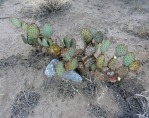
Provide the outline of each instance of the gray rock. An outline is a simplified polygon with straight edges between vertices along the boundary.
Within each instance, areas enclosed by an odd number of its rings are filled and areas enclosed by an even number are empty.
[[[57,76],[55,70],[55,65],[60,61],[56,59],[53,59],[48,65],[45,70],[45,74],[47,78],[51,79],[53,77]],[[79,74],[74,71],[67,71],[63,74],[63,78],[69,80],[71,80],[77,82],[81,82],[83,79]]]

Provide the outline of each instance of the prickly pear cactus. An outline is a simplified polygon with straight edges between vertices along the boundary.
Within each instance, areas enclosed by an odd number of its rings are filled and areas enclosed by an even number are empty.
[[[53,35],[53,30],[50,24],[49,25],[48,23],[44,25],[43,28],[43,33],[44,37],[49,38]]]
[[[49,53],[54,55],[59,56],[61,54],[61,50],[60,47],[55,44],[51,45],[49,49]]]
[[[104,55],[99,55],[96,60],[96,64],[97,68],[101,69],[103,67],[105,60],[105,59]]]
[[[20,20],[17,18],[13,17],[12,19],[11,17],[11,21],[13,25],[19,28],[21,28],[22,25],[21,20]]]
[[[38,38],[40,33],[39,27],[34,23],[30,25],[29,24],[27,31],[27,35],[31,38]]]
[[[23,21],[22,20],[22,24],[21,28],[26,32],[27,32],[29,24]]]
[[[133,52],[130,52],[126,54],[123,58],[123,64],[126,66],[128,66],[132,64],[135,59],[135,56]]]
[[[48,41],[46,39],[38,38],[38,42],[41,46],[48,47],[49,47]]]
[[[138,71],[140,67],[140,61],[138,60],[134,60],[132,64],[130,65],[129,66],[129,70],[132,71]]]
[[[73,39],[71,39],[70,43],[70,47],[72,47],[76,48],[76,41],[73,37]]]
[[[102,44],[101,49],[102,54],[105,54],[106,50],[107,52],[110,46],[110,42],[111,41],[107,40]]]
[[[91,71],[95,71],[97,67],[95,63],[91,65]]]
[[[110,69],[114,69],[114,65],[116,62],[117,60],[117,58],[118,57],[114,56],[108,61],[107,65]]]
[[[92,34],[90,30],[91,29],[85,28],[81,31],[81,35],[83,39],[86,44],[90,43],[92,40],[93,39]]]
[[[78,62],[77,58],[73,58],[73,59],[65,64],[65,69],[70,71],[71,70],[75,70],[78,66]]]
[[[55,68],[56,74],[59,76],[57,77],[62,77],[65,72],[65,70],[64,66],[62,62],[58,62]]]
[[[120,44],[116,46],[115,51],[115,55],[118,57],[124,56],[128,51],[128,46],[124,44]]]
[[[63,40],[64,44],[67,48],[69,48],[71,44],[71,42],[66,36]]]
[[[103,39],[103,33],[100,31],[99,30],[96,34],[94,39],[95,39],[97,43],[102,43]]]

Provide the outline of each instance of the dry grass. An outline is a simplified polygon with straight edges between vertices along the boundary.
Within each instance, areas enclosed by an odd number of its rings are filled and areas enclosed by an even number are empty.
[[[45,8],[51,12],[54,12],[62,9],[69,4],[70,4],[70,0],[29,0],[32,4],[34,8],[34,10],[40,10],[44,8]]]

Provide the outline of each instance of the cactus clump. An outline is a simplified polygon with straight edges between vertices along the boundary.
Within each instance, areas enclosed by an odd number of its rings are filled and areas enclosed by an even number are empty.
[[[84,76],[93,76],[94,78],[103,80],[114,83],[120,81],[128,76],[130,70],[131,71],[137,71],[140,67],[140,62],[139,60],[135,60],[135,56],[133,52],[128,52],[128,46],[124,44],[120,44],[116,46],[115,50],[115,54],[108,61],[105,54],[108,50],[110,46],[110,41],[108,40],[103,41],[104,37],[102,32],[101,31],[97,31],[94,29],[90,30],[89,28],[85,28],[81,31],[81,35],[83,40],[85,43],[85,48],[83,49],[76,49],[76,40],[73,38],[68,39],[70,38],[64,37],[65,38],[61,39],[58,37],[55,39],[52,38],[53,32],[53,30],[50,24],[44,24],[42,32],[39,28],[35,23],[30,24],[20,20],[20,19],[16,18],[12,18],[11,20],[12,24],[19,28],[21,28],[25,34],[21,34],[22,39],[24,43],[29,44],[35,47],[36,48],[45,48],[51,54],[58,57],[59,61],[55,66],[55,71],[58,77],[63,77],[63,76],[66,70],[67,71],[78,70],[79,73]],[[116,67],[118,63],[119,59],[120,58],[124,59],[123,60],[123,65],[119,67]]]

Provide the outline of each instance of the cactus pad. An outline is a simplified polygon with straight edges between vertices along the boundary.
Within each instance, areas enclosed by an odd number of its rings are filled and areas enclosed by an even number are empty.
[[[77,58],[73,58],[72,60],[65,64],[66,71],[67,70],[71,71],[69,70],[75,70],[78,66],[78,62]]]
[[[22,39],[24,43],[28,44],[28,41],[26,37],[22,34],[21,35]]]
[[[49,49],[49,53],[50,53],[57,56],[61,54],[60,47],[55,44],[54,44],[52,45],[51,45]]]
[[[110,45],[110,41],[108,40],[107,40],[102,44],[101,49],[102,54],[106,54],[104,53],[109,49]]]
[[[44,37],[49,38],[53,35],[53,30],[50,24],[49,25],[48,23],[44,25],[43,28],[43,33]]]
[[[24,31],[27,32],[29,24],[23,21],[22,22],[22,26],[21,26]]]
[[[55,68],[56,74],[59,76],[57,77],[62,77],[65,72],[65,70],[64,66],[62,62],[58,62]]]
[[[76,40],[75,39],[71,39],[70,43],[70,47],[72,47],[76,48]]]
[[[128,66],[133,63],[134,59],[135,61],[135,56],[133,52],[130,52],[126,54],[123,58],[123,64],[126,66]]]
[[[18,18],[13,17],[12,19],[11,17],[11,21],[13,25],[19,28],[21,28],[22,23],[21,22]]]
[[[90,30],[91,29],[85,28],[81,31],[81,35],[86,44],[90,43],[92,40],[92,34]]]
[[[49,45],[47,40],[45,39],[38,38],[38,42],[41,46],[48,47]]]
[[[40,32],[39,28],[36,24],[32,23],[34,24],[29,25],[27,30],[27,34],[29,38],[33,39],[34,38],[38,38],[40,34]]]
[[[63,39],[64,45],[68,48],[69,48],[71,44],[70,40],[66,37]]]
[[[115,62],[116,63],[117,58],[118,57],[114,56],[108,61],[107,66],[111,69],[115,68],[114,67]]]
[[[91,71],[95,71],[96,69],[97,68],[95,63],[91,65]]]
[[[104,55],[99,55],[96,60],[96,64],[97,68],[101,69],[103,67],[105,60],[105,59]]]
[[[96,34],[95,39],[97,43],[102,43],[103,39],[103,33],[100,31],[99,30]]]
[[[135,60],[130,66],[129,64],[129,70],[134,71],[135,71],[139,70],[140,66],[140,61],[139,60]]]
[[[115,51],[115,55],[118,57],[124,56],[128,51],[128,46],[124,44],[120,44],[116,46]]]

